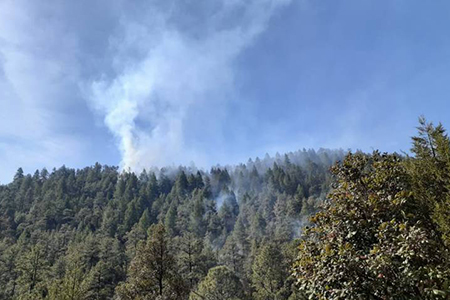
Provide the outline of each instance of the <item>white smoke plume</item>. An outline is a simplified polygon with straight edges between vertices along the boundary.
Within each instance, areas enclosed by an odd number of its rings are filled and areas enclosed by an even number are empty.
[[[122,157],[121,168],[137,171],[147,167],[195,160],[201,163],[207,158],[208,153],[203,153],[187,142],[186,123],[190,120],[203,117],[205,132],[220,134],[220,125],[212,120],[223,120],[227,117],[220,114],[220,107],[235,96],[235,78],[234,61],[266,28],[272,15],[281,7],[288,4],[289,0],[218,0],[200,2],[213,4],[205,16],[199,17],[198,24],[192,22],[187,25],[177,21],[177,11],[178,1],[165,5],[157,5],[155,1],[149,1],[143,17],[137,20],[123,17],[120,30],[110,41],[110,49],[114,54],[114,65],[115,75],[95,80],[91,85],[90,101],[92,105],[104,118],[104,122],[117,139]],[[214,131],[208,130],[209,127],[219,127]],[[207,117],[204,112],[211,113]]]

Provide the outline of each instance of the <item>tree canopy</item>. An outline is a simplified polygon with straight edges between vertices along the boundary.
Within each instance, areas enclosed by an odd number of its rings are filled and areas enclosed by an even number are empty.
[[[413,137],[411,154],[347,152],[340,150],[305,150],[253,160],[236,166],[214,167],[208,171],[184,167],[145,170],[138,174],[99,164],[79,170],[62,167],[49,172],[45,168],[28,175],[20,168],[10,184],[0,185],[0,299],[112,300],[139,299],[215,300],[228,299],[242,300],[365,299],[450,299],[450,139],[441,124],[435,125],[420,118],[417,137]]]
[[[446,245],[446,229],[448,225],[448,216],[443,208],[446,204],[446,174],[438,175],[442,166],[441,162],[448,158],[444,153],[450,153],[450,144],[441,126],[435,128],[421,120],[418,137],[414,138],[413,152],[417,156],[404,158],[396,154],[382,154],[375,151],[372,155],[361,153],[349,154],[341,164],[336,165],[331,169],[337,181],[323,210],[311,218],[312,226],[305,230],[293,270],[299,289],[311,297],[321,299],[445,299],[449,296],[450,270],[450,262],[449,249]]]

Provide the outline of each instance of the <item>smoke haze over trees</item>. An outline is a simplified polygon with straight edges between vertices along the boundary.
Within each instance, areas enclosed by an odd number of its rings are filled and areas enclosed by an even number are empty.
[[[443,124],[450,124],[449,104],[450,60],[450,1],[385,0],[375,1],[347,0],[76,0],[0,0],[0,300],[410,300],[450,300],[450,139]],[[443,122],[433,123],[418,115]]]
[[[97,165],[78,170],[62,167],[49,172],[45,169],[27,175],[19,168],[10,184],[0,186],[0,299],[7,299],[251,299],[448,299],[450,292],[449,191],[450,141],[442,125],[435,126],[420,118],[419,134],[413,138],[412,157],[385,153],[347,153],[342,150],[305,150],[253,160],[234,166],[216,166],[207,171],[186,167],[154,169],[136,174],[131,172],[119,172],[117,167]]]
[[[50,172],[45,169],[27,175],[19,168],[11,184],[0,186],[1,294],[1,299],[38,299],[46,297],[50,299],[108,299],[116,295],[120,299],[137,299],[139,295],[147,295],[148,299],[158,296],[175,299],[209,293],[208,279],[219,285],[226,284],[222,289],[230,289],[231,281],[239,286],[238,297],[255,295],[259,299],[265,299],[265,292],[259,291],[267,275],[258,273],[264,269],[265,260],[272,259],[273,251],[283,261],[273,273],[276,282],[269,293],[288,296],[292,294],[292,281],[285,281],[295,254],[291,241],[300,235],[300,230],[325,199],[332,180],[328,170],[332,164],[344,157],[345,151],[321,150],[302,150],[297,152],[261,159],[257,158],[236,166],[214,167],[208,172],[184,167],[145,171],[139,174],[118,171],[116,167],[98,165],[78,170],[61,167]],[[225,282],[214,276],[226,276]],[[277,249],[281,245],[286,245],[287,249]],[[156,252],[161,248],[165,249],[163,253]]]

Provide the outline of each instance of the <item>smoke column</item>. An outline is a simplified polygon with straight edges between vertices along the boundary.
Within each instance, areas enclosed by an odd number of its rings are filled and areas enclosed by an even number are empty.
[[[111,39],[109,48],[114,58],[114,76],[104,76],[90,83],[90,98],[91,106],[104,117],[105,124],[117,140],[122,157],[121,167],[127,170],[138,171],[145,167],[162,165],[194,159],[201,162],[209,155],[186,142],[186,125],[191,118],[205,117],[205,126],[209,126],[210,118],[234,94],[235,88],[233,64],[238,56],[267,28],[271,16],[282,7],[288,4],[288,0],[219,0],[199,2],[209,5],[203,16],[198,16],[198,22],[183,23],[185,16],[181,11],[186,1],[175,1],[165,4],[158,4],[154,1],[148,1],[148,5],[140,18],[132,19],[124,15],[119,29]],[[198,116],[192,113],[192,107],[202,107],[203,115]]]

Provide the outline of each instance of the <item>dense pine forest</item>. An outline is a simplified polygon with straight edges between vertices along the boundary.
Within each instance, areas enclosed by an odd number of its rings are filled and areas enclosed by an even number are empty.
[[[77,170],[64,167],[50,171],[43,169],[27,175],[19,168],[11,183],[0,186],[0,299],[218,299],[449,299],[450,269],[450,141],[442,126],[435,126],[421,119],[418,135],[413,138],[411,154],[363,153],[348,153],[342,150],[305,150],[253,160],[236,166],[218,166],[206,171],[183,167],[145,170],[141,173],[123,172],[116,167],[97,165]]]

